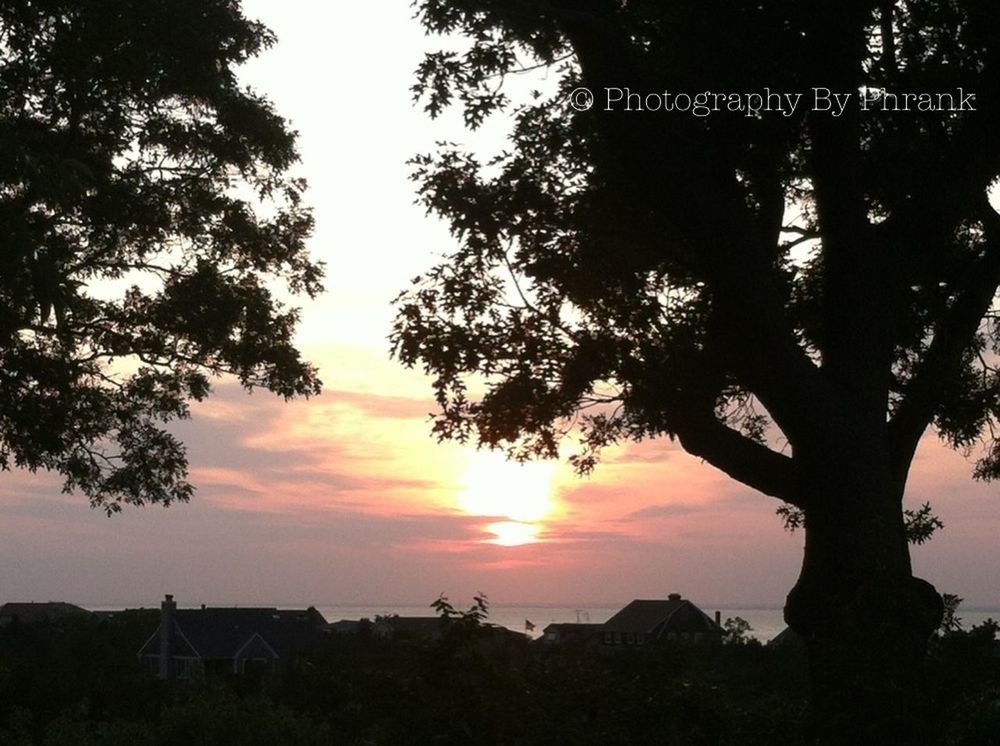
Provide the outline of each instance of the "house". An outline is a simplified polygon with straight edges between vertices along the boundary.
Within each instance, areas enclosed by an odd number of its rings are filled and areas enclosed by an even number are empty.
[[[489,623],[470,624],[460,619],[437,616],[417,617],[408,617],[395,615],[377,616],[371,627],[371,633],[374,639],[387,642],[424,643],[441,641],[451,633],[468,634],[482,641],[490,641],[503,644],[507,643],[518,644],[526,643],[529,639],[525,634],[511,630],[501,625]]]
[[[199,671],[240,674],[252,671],[273,672],[293,659],[315,648],[326,637],[328,625],[323,616],[313,607],[303,610],[279,610],[275,608],[219,608],[177,609],[173,596],[167,594],[161,606],[160,625],[137,654],[149,671],[165,679],[189,677]]]
[[[375,638],[381,640],[412,641],[430,641],[439,640],[443,637],[444,621],[440,616],[418,617],[405,617],[394,615],[376,617],[373,630]]]
[[[601,632],[603,625],[596,623],[581,623],[551,623],[545,627],[539,641],[547,645],[570,645],[585,644],[595,641]]]
[[[691,602],[674,593],[669,595],[667,600],[634,600],[603,624],[600,629],[601,641],[605,646],[638,646],[646,644],[667,641],[702,642],[721,642],[723,630],[720,624],[717,611],[715,621]]]
[[[75,605],[63,602],[10,602],[0,606],[0,626],[16,622],[24,624],[52,621],[73,617],[84,617],[90,615],[89,611]]]
[[[783,631],[766,643],[768,647],[800,651],[805,652],[806,648],[806,640],[799,634],[790,627],[786,627]]]
[[[332,634],[345,636],[348,635],[355,635],[370,634],[372,626],[372,622],[366,618],[358,620],[353,620],[343,619],[337,622],[334,622],[329,625],[329,630]]]

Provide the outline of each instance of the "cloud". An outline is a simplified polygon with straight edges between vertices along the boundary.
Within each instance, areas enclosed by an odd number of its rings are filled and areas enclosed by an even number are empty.
[[[501,517],[464,515],[456,509],[469,451],[453,444],[438,445],[429,436],[428,401],[410,393],[412,381],[393,387],[381,368],[367,380],[332,376],[336,385],[320,398],[287,404],[263,391],[248,397],[236,384],[220,383],[211,399],[194,407],[194,418],[173,428],[188,446],[192,479],[199,490],[191,503],[168,509],[128,510],[112,519],[90,509],[83,497],[60,495],[60,479],[48,474],[5,473],[0,484],[0,578],[6,597],[154,604],[163,592],[177,592],[184,600],[230,603],[421,601],[433,599],[441,589],[484,589],[496,600],[542,602],[659,596],[678,588],[693,597],[760,602],[779,601],[794,581],[801,559],[802,534],[785,534],[773,512],[779,503],[740,485],[664,440],[632,444],[605,459],[591,478],[579,479],[563,464],[554,476],[556,510],[541,522],[540,543],[505,548],[490,543],[487,525]],[[914,549],[915,567],[941,588],[981,603],[997,599],[990,580],[1000,569],[995,537],[1000,528],[994,487],[971,482],[968,462],[928,437],[923,440],[911,477],[908,504],[930,500],[948,527],[927,546]]]
[[[650,463],[663,464],[683,451],[677,443],[666,438],[657,438],[634,442],[628,442],[614,449],[603,458],[603,463],[621,465]]]
[[[631,512],[622,518],[623,521],[632,521],[662,518],[670,518],[680,516],[686,516],[698,511],[706,509],[704,506],[693,506],[689,504],[665,504],[663,505],[654,505]]]
[[[419,398],[413,398],[346,391],[328,391],[323,395],[333,401],[335,406],[341,406],[356,409],[371,417],[380,419],[427,420],[429,416],[436,408],[431,397]]]
[[[411,398],[340,391],[335,391],[321,397],[287,404],[265,393],[246,394],[240,387],[228,383],[217,386],[213,398],[195,407],[191,420],[175,424],[174,430],[188,448],[192,479],[198,490],[198,499],[209,500],[222,509],[273,512],[312,507],[323,509],[366,506],[373,512],[397,511],[412,505],[441,505],[442,496],[453,492],[445,466],[455,458],[454,453],[437,447],[422,431],[425,423],[409,415],[427,407]]]

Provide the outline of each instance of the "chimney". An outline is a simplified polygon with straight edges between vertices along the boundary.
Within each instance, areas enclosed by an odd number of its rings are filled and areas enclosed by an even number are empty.
[[[716,625],[721,627],[722,626],[721,619],[721,613],[718,609],[715,612],[715,621]]]
[[[672,593],[668,595],[668,600],[673,601],[678,601],[682,598],[681,594],[677,593]]]
[[[175,671],[172,656],[176,605],[171,594],[166,594],[161,606],[160,635],[159,678],[164,679],[173,679]]]

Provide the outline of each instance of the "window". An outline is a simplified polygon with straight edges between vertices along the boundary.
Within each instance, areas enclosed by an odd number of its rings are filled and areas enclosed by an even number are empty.
[[[248,658],[241,661],[240,671],[247,674],[258,673],[265,673],[271,671],[271,660],[263,658]]]
[[[194,658],[189,658],[175,657],[173,661],[175,668],[175,674],[177,678],[191,678],[198,670],[198,659]]]

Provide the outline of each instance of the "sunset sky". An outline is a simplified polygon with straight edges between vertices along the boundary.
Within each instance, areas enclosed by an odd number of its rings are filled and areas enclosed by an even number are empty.
[[[452,244],[447,229],[416,206],[405,160],[445,139],[487,150],[502,148],[503,120],[472,136],[452,116],[433,123],[409,99],[413,68],[437,42],[424,36],[406,0],[343,4],[293,0],[243,0],[242,9],[275,29],[280,43],[244,70],[246,81],[266,93],[300,133],[301,174],[307,177],[318,224],[311,252],[328,264],[327,294],[304,307],[299,341],[305,356],[320,367],[325,390],[319,398],[287,404],[263,391],[249,396],[227,381],[176,430],[188,447],[196,498],[186,505],[132,509],[110,519],[78,495],[62,495],[58,478],[9,472],[0,476],[0,600],[64,600],[87,605],[152,605],[168,591],[182,604],[423,604],[444,591],[461,600],[483,590],[495,603],[604,604],[677,592],[710,605],[780,604],[798,574],[803,536],[786,534],[774,512],[779,503],[743,487],[664,440],[629,444],[609,452],[593,476],[580,480],[563,462],[514,466],[491,454],[434,442],[427,416],[434,408],[427,379],[389,359],[387,337],[392,317],[391,299]],[[972,482],[972,463],[927,437],[918,455],[907,492],[910,507],[929,500],[947,526],[929,544],[913,549],[916,572],[972,606],[1000,606],[1000,494],[1000,486]]]

